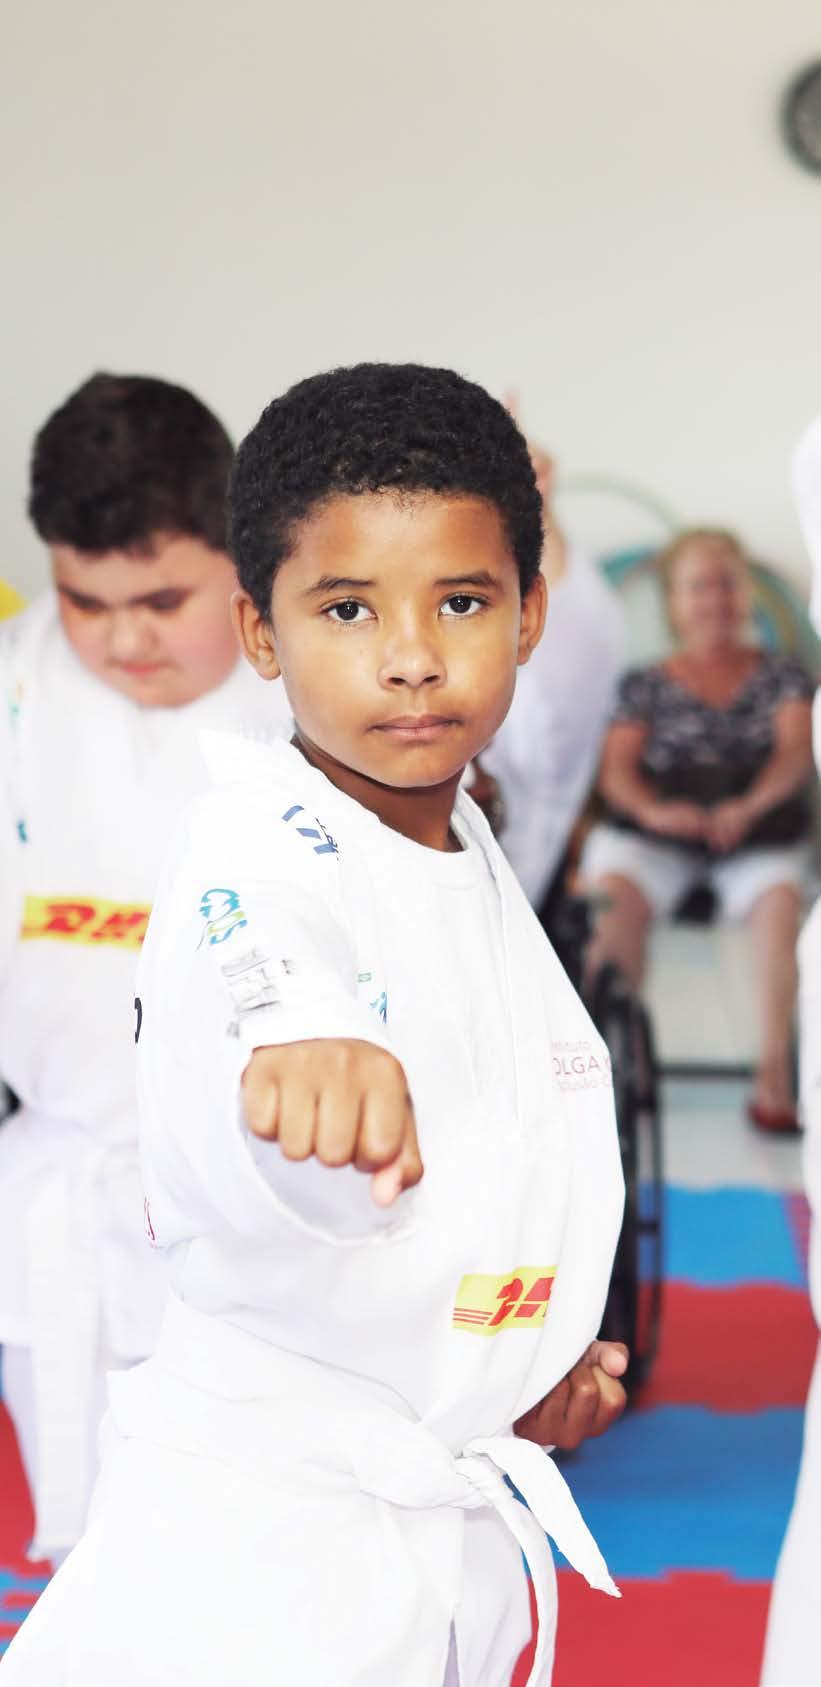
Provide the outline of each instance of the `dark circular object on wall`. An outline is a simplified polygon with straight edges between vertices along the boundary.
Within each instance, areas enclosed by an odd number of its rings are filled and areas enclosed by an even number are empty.
[[[804,67],[789,84],[784,95],[781,108],[781,127],[786,144],[795,159],[805,168],[821,175],[821,58]]]

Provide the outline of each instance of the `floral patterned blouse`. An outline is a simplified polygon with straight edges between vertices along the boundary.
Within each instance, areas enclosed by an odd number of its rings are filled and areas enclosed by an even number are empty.
[[[662,665],[627,671],[621,680],[612,722],[644,722],[649,727],[638,769],[662,799],[688,800],[706,808],[746,793],[775,748],[775,720],[780,706],[789,700],[811,700],[815,686],[799,659],[789,655],[762,651],[760,661],[728,705],[716,706],[704,701],[666,673]],[[797,842],[808,834],[811,822],[808,784],[768,812],[743,840],[742,849]],[[634,818],[608,804],[607,820],[623,829],[643,831]],[[688,845],[698,851],[704,846]]]

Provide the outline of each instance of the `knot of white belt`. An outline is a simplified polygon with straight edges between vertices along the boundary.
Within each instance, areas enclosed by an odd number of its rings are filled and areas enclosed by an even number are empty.
[[[174,1378],[195,1387],[182,1401],[179,1428],[190,1451],[219,1453],[215,1433],[249,1469],[284,1469],[299,1450],[315,1469],[317,1461],[361,1491],[401,1507],[420,1509],[450,1506],[468,1510],[490,1505],[507,1525],[527,1560],[534,1587],[538,1626],[537,1644],[527,1687],[543,1682],[552,1624],[544,1603],[554,1575],[546,1535],[591,1586],[618,1598],[618,1589],[558,1467],[544,1449],[511,1433],[471,1440],[457,1455],[425,1424],[351,1390],[350,1380],[315,1362],[285,1351],[180,1302],[171,1295],[154,1361],[110,1379],[111,1411],[122,1434],[144,1431],[160,1441],[174,1432]],[[217,1431],[214,1412],[214,1385],[229,1416]],[[504,1477],[514,1484],[525,1504],[515,1496]],[[247,1408],[252,1393],[257,1406],[250,1414]]]
[[[542,1677],[550,1629],[545,1608],[545,1591],[552,1583],[552,1569],[545,1535],[549,1535],[568,1562],[596,1589],[620,1598],[601,1552],[583,1518],[568,1485],[550,1455],[543,1448],[511,1434],[471,1440],[460,1455],[453,1457],[445,1445],[420,1425],[403,1425],[398,1436],[369,1438],[363,1457],[356,1461],[356,1474],[364,1490],[398,1505],[419,1506],[451,1505],[466,1509],[493,1506],[516,1539],[528,1563],[535,1594],[538,1627],[537,1642],[527,1687],[535,1687]],[[508,1477],[522,1496],[522,1505],[504,1479]],[[397,1439],[402,1441],[402,1459],[396,1459]]]

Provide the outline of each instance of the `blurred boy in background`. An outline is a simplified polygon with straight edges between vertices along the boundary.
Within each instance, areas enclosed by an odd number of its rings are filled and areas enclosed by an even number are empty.
[[[96,1465],[95,1446],[106,1369],[132,1363],[150,1352],[164,1296],[154,1259],[143,1238],[133,1072],[134,968],[147,921],[158,863],[180,809],[205,780],[197,734],[204,725],[267,727],[289,717],[281,687],[267,688],[239,656],[228,613],[236,576],[225,549],[225,494],[234,451],[222,424],[193,394],[159,379],[97,374],[50,416],[34,443],[28,513],[49,551],[54,585],[0,630],[0,1072],[22,1106],[0,1129],[0,1341],[3,1345],[3,1395],[14,1421],[36,1508],[35,1554],[59,1558],[80,1534]]]

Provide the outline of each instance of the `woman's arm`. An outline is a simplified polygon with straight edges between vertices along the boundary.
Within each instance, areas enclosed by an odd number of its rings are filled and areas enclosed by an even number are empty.
[[[599,779],[599,791],[612,808],[627,815],[643,824],[645,811],[658,800],[652,787],[639,771],[641,756],[648,733],[646,722],[616,722],[608,728],[603,747]]]
[[[709,824],[709,843],[714,850],[725,851],[734,848],[769,811],[796,793],[808,779],[812,768],[811,704],[809,700],[795,698],[784,701],[777,709],[774,722],[775,734],[774,748],[749,790],[742,796],[720,804],[711,812]]]
[[[662,801],[640,771],[640,761],[648,730],[647,722],[614,722],[608,730],[603,752],[599,780],[599,791],[612,808],[635,819],[643,830],[669,837],[695,839],[704,837],[707,814],[690,801]]]
[[[812,769],[811,706],[809,700],[794,698],[783,702],[777,710],[775,718],[775,745],[772,753],[746,795],[753,821],[762,818],[770,809],[794,794],[806,782]]]

